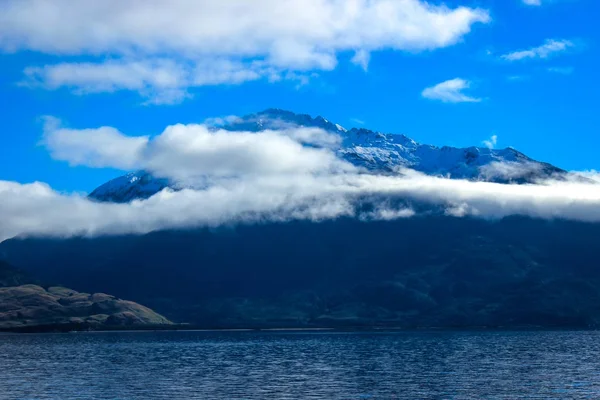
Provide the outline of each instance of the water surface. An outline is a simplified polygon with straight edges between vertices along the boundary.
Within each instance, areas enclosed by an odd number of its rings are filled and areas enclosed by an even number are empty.
[[[384,333],[282,332],[121,332],[24,335],[0,335],[0,398],[4,400],[21,399],[125,399],[130,400],[165,399],[551,399],[600,399],[600,332],[406,332]]]

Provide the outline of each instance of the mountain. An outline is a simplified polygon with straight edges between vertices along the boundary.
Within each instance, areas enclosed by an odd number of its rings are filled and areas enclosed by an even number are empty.
[[[556,220],[552,221],[515,217],[494,221],[443,216],[424,216],[391,221],[363,222],[353,219],[341,219],[316,223],[302,221],[161,232],[140,236],[58,239],[11,239],[0,244],[0,253],[6,260],[41,279],[60,282],[90,293],[103,291],[144,304],[173,321],[191,323],[202,328],[293,327],[528,327],[600,327],[600,250],[596,244],[600,225]]]
[[[156,178],[144,171],[138,171],[129,173],[123,176],[113,179],[97,188],[90,193],[89,197],[95,200],[106,202],[117,202],[115,203],[129,202],[136,199],[146,199],[166,188],[171,186],[167,179]]]
[[[494,220],[446,215],[444,210],[427,209],[410,218],[377,221],[343,218],[314,222],[297,220],[290,222],[243,224],[155,232],[144,235],[60,238],[14,238],[0,243],[0,258],[44,282],[57,282],[87,293],[106,292],[150,307],[170,320],[203,328],[362,327],[539,327],[600,328],[600,249],[595,242],[600,235],[600,224],[529,218],[517,216]],[[269,110],[229,122],[223,129],[255,132],[295,125],[319,127],[340,136],[342,144],[335,150],[340,157],[378,174],[395,174],[395,167],[406,166],[426,173],[461,178],[521,183],[566,173],[562,170],[531,159],[513,149],[456,148],[422,145],[403,135],[384,134],[362,129],[347,130],[321,117],[314,118],[279,110]],[[97,189],[89,196],[100,201],[124,202],[148,196],[174,184],[142,171],[123,176]],[[506,167],[502,178],[492,174],[496,162]],[[49,296],[35,288],[27,288],[42,297]],[[527,172],[516,176],[515,170]]]
[[[546,163],[536,161],[512,148],[500,149],[492,149],[477,147],[462,148],[446,147],[438,147],[419,143],[404,135],[383,133],[361,128],[346,129],[320,116],[315,118],[311,116],[278,109],[269,109],[262,112],[239,118],[221,127],[223,130],[257,132],[267,129],[277,130],[289,127],[315,127],[341,136],[341,145],[334,149],[338,156],[354,165],[368,170],[372,173],[392,174],[400,167],[410,168],[431,175],[445,176],[455,179],[483,180],[504,183],[524,183],[564,175],[565,171]],[[90,198],[100,201],[119,202],[128,202],[135,199],[145,199],[167,187],[178,189],[177,183],[161,178],[156,178],[146,171],[137,171],[107,182],[96,189],[90,194]],[[497,164],[505,165],[505,168],[496,168]]]
[[[267,129],[275,130],[292,126],[315,127],[341,136],[343,142],[337,152],[339,156],[357,166],[379,173],[393,172],[397,167],[406,167],[432,175],[446,176],[456,179],[477,179],[488,180],[493,179],[502,180],[503,176],[488,176],[480,169],[495,162],[522,164],[530,170],[536,170],[539,178],[566,172],[549,164],[538,162],[511,148],[497,150],[479,147],[459,148],[445,146],[440,148],[432,145],[421,144],[402,134],[388,134],[361,128],[354,128],[347,130],[338,124],[333,123],[320,116],[313,118],[308,115],[295,113],[279,109],[268,109],[262,112],[246,116],[223,127],[225,130],[258,132]]]
[[[4,261],[0,260],[0,287],[17,286],[33,282],[27,274],[22,271],[15,268],[11,265]]]

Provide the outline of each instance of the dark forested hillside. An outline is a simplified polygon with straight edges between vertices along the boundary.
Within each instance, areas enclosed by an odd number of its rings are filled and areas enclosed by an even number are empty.
[[[0,260],[0,287],[17,286],[25,284],[32,283],[31,278],[27,276],[24,272],[17,269],[3,260]]]
[[[44,239],[10,240],[0,244],[0,256],[38,277],[86,292],[106,292],[144,304],[173,320],[209,327],[258,326],[401,326],[405,327],[536,326],[588,327],[600,325],[600,250],[596,243],[600,235],[600,225],[569,222],[512,218],[496,221],[438,216],[379,222],[341,220],[318,223],[303,222],[229,227],[178,232],[160,232],[147,235],[60,240]]]

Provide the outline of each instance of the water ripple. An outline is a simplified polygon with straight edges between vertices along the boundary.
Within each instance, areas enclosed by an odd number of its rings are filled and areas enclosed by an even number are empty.
[[[600,372],[597,361],[600,357],[600,332],[401,332],[397,333],[189,332],[138,333],[101,333],[50,335],[0,335],[0,398],[4,400],[88,399],[133,400],[166,399],[527,399],[600,399]]]

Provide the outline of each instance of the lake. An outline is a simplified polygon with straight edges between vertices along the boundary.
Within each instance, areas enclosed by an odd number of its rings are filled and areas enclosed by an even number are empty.
[[[600,399],[600,332],[587,331],[453,332],[427,332],[340,333],[336,332],[137,332],[0,335],[0,396],[1,400],[24,399],[144,399],[479,399]]]

